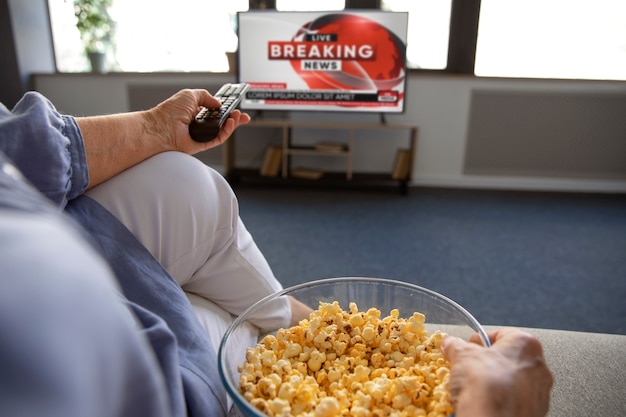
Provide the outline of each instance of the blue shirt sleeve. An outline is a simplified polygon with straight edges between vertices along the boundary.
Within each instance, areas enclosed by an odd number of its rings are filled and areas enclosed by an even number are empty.
[[[89,181],[83,139],[75,119],[70,116],[61,115],[47,99],[37,92],[27,92],[11,111],[0,104],[0,149],[32,184],[61,210],[66,206],[67,202],[84,193]]]

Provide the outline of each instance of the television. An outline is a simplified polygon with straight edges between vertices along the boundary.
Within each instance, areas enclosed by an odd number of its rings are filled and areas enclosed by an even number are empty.
[[[376,10],[357,10],[314,12],[288,12],[259,10],[238,13],[237,31],[239,40],[238,57],[238,81],[248,83],[251,87],[241,104],[243,110],[316,111],[394,113],[403,113],[405,106],[406,67],[406,44],[408,25],[408,13]]]

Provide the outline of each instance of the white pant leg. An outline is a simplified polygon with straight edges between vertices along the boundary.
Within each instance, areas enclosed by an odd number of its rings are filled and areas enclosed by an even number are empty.
[[[235,317],[207,299],[191,293],[186,293],[187,297],[197,314],[198,319],[205,328],[212,329],[209,335],[210,341],[214,347],[216,352],[218,351],[222,338],[229,326],[234,321]],[[251,347],[257,343],[260,333],[259,329],[250,323],[246,322],[241,326],[240,331],[232,334],[236,339],[234,346]],[[242,357],[240,362],[243,363],[245,356],[245,352],[242,348]]]
[[[87,194],[106,208],[124,224],[164,266],[185,292],[196,294],[211,301],[231,314],[238,315],[255,302],[267,295],[282,289],[267,262],[239,217],[237,199],[229,185],[221,175],[192,156],[176,152],[165,152],[157,155],[125,171],[104,183],[90,190]],[[253,323],[262,328],[272,328],[288,325],[290,315],[289,304],[286,299],[278,300],[275,308],[254,319]]]
[[[205,298],[187,292],[186,294],[201,324],[208,332],[210,341],[217,353],[223,336],[235,317]],[[258,340],[260,334],[259,329],[247,321],[239,327],[237,332],[230,334],[233,339],[233,346],[242,346],[239,357],[233,357],[234,363],[244,363],[246,351],[244,348],[255,346]],[[231,397],[227,395],[227,406],[230,411],[233,404]]]

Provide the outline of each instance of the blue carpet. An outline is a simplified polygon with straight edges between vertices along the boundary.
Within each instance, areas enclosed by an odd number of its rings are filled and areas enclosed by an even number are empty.
[[[485,325],[503,325],[626,334],[626,195],[595,195],[413,188],[407,197],[395,193],[333,190],[256,187],[242,184],[234,187],[240,201],[241,216],[278,277],[286,287],[303,282],[327,277],[354,276],[382,277],[410,282],[436,291],[458,302]]]

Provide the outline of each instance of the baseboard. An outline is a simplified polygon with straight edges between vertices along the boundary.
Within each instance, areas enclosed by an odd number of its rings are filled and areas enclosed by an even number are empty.
[[[410,185],[413,186],[422,186],[462,188],[497,189],[506,190],[537,191],[572,192],[595,193],[621,193],[626,194],[626,181],[616,180],[599,180],[545,179],[518,177],[500,177],[496,178],[489,176],[477,176],[415,175]]]

